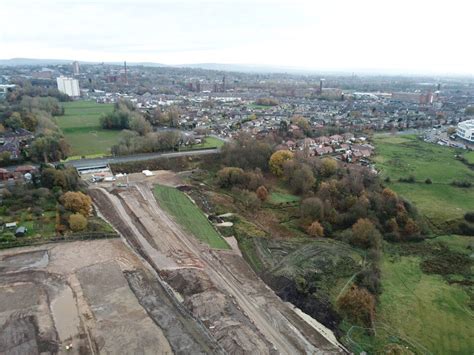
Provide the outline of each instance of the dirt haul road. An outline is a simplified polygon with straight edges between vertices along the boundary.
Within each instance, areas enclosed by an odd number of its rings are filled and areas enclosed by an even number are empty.
[[[187,233],[164,212],[155,199],[150,186],[143,182],[138,182],[125,189],[109,190],[96,186],[89,190],[95,204],[103,215],[127,241],[158,273],[172,289],[176,296],[191,314],[203,323],[222,348],[228,353],[291,354],[305,353],[310,354],[345,352],[344,348],[338,343],[331,331],[289,304],[283,302],[256,275],[237,252],[211,249]]]

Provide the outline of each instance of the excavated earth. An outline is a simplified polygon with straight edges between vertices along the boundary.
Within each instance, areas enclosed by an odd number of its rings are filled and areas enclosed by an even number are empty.
[[[149,180],[134,179],[128,188],[116,189],[110,184],[95,185],[88,189],[98,211],[120,234],[121,238],[103,240],[67,242],[0,251],[0,354],[114,354],[118,353],[149,354],[321,354],[346,352],[329,330],[291,304],[283,302],[252,270],[243,259],[236,245],[232,250],[215,250],[199,242],[197,238],[186,232],[165,213],[153,195]],[[176,174],[164,172],[155,176],[159,181],[151,181],[175,185],[180,182]]]
[[[207,329],[186,312],[159,282],[154,271],[146,267],[141,259],[120,239],[62,243],[38,247],[0,251],[0,354],[49,354],[58,353],[89,354],[104,353],[169,354],[173,353],[192,354],[222,353],[218,344],[210,335]],[[71,345],[72,349],[65,349]]]
[[[117,189],[97,185],[90,188],[89,192],[96,206],[104,218],[117,230],[124,240],[156,273],[155,277],[173,299],[174,306],[206,330],[218,345],[210,352],[274,354],[297,354],[342,353],[347,352],[338,342],[332,332],[298,309],[283,301],[256,275],[237,251],[231,250],[216,250],[200,243],[198,239],[183,230],[170,216],[165,213],[153,195],[151,187],[146,181],[135,181],[128,188]],[[129,284],[148,313],[152,314],[159,295],[153,296],[153,290],[147,290],[149,281],[138,273],[126,274]],[[166,337],[166,325],[162,329]],[[144,292],[148,297],[139,296]]]

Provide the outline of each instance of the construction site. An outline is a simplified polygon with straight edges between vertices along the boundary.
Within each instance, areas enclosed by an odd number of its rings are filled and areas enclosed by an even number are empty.
[[[151,174],[132,174],[126,177],[126,183],[112,180],[90,184],[89,191],[97,211],[120,235],[121,239],[69,242],[26,248],[0,251],[0,353],[97,353],[228,354],[322,354],[346,352],[329,329],[290,304],[282,301],[254,272],[242,257],[234,239],[226,238],[229,249],[217,249],[203,243],[168,214],[152,192],[156,183],[174,187],[182,185],[182,175],[166,171],[158,171]]]

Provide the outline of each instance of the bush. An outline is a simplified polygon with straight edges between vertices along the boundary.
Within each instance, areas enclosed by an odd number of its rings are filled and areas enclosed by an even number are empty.
[[[87,226],[87,220],[82,214],[78,213],[74,213],[69,216],[69,220],[68,221],[70,229],[75,232],[84,230]]]
[[[61,203],[63,204],[65,208],[71,211],[80,213],[84,216],[89,216],[92,205],[92,201],[90,197],[86,195],[81,192],[75,192],[69,191],[62,195],[60,199]]]
[[[465,222],[461,222],[459,225],[459,234],[464,235],[470,236],[474,236],[474,226],[470,225],[470,224]]]
[[[346,318],[353,322],[367,327],[371,327],[375,316],[375,297],[365,289],[353,285],[345,294],[338,299],[337,304],[339,312]]]
[[[381,273],[379,269],[375,267],[371,267],[362,271],[357,275],[356,280],[357,285],[361,287],[365,288],[370,292],[375,295],[377,294],[381,294],[382,290],[381,279]]]
[[[324,235],[324,229],[322,225],[317,221],[315,221],[307,228],[307,232],[310,236],[319,237],[323,237]]]
[[[269,166],[272,173],[277,176],[282,176],[283,172],[283,168],[284,162],[293,159],[294,154],[290,151],[286,150],[279,150],[272,154],[269,161]]]
[[[375,226],[370,220],[365,218],[360,218],[352,227],[352,235],[350,243],[356,246],[368,249],[369,248],[374,248],[379,249],[381,246],[381,242],[382,238],[379,232]]]
[[[456,180],[455,180],[451,182],[451,185],[458,187],[465,188],[470,188],[472,185],[472,183],[468,181]]]
[[[254,211],[260,208],[261,204],[261,200],[258,198],[256,193],[248,190],[242,190],[235,188],[231,190],[235,196],[245,209],[249,211]]]
[[[0,235],[0,241],[3,242],[10,242],[16,240],[16,239],[15,235],[11,232],[6,232]]]
[[[268,192],[264,185],[260,186],[259,186],[256,191],[257,196],[261,201],[265,201],[266,200],[268,196]]]
[[[429,178],[428,177],[425,181],[426,184],[432,184],[432,180]]]
[[[422,271],[428,274],[438,274],[443,275],[458,274],[469,275],[472,263],[470,256],[465,254],[449,250],[448,248],[444,246],[439,250],[436,251],[433,256],[421,262],[420,266]]]
[[[399,182],[410,183],[415,183],[416,181],[415,176],[411,175],[405,178],[399,178]]]
[[[242,186],[246,185],[246,177],[243,169],[235,167],[226,167],[218,171],[217,176],[217,182],[220,187],[227,188],[235,186]]]
[[[311,218],[311,220],[322,220],[324,216],[324,205],[320,198],[315,197],[311,197],[302,201],[300,209],[301,216],[304,218]]]
[[[474,224],[474,212],[468,212],[464,215],[464,219],[469,222],[473,222]]]

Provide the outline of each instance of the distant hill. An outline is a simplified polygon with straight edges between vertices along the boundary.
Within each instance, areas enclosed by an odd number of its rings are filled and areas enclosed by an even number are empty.
[[[10,59],[0,59],[0,66],[31,66],[52,65],[69,64],[73,62],[73,61],[68,60],[48,59],[42,59],[22,58],[14,58]]]
[[[254,73],[309,73],[309,71],[301,70],[296,68],[276,67],[260,65],[232,64],[210,63],[183,64],[173,65],[169,65],[160,63],[148,62],[127,62],[127,66],[136,66],[159,67],[202,69],[207,70],[228,71]],[[24,58],[13,58],[11,59],[0,59],[0,66],[38,66],[71,64],[74,60],[60,59],[46,59]],[[102,62],[96,61],[77,61],[81,64],[99,64]],[[123,65],[123,62],[104,62],[105,64],[114,65]]]
[[[0,59],[0,66],[35,66],[58,65],[71,64],[75,60],[57,59],[46,59],[24,58],[14,58],[10,59]],[[167,67],[168,65],[158,63],[146,62],[127,62],[127,66],[139,66],[162,67]],[[81,64],[98,64],[103,63],[96,61],[77,61]],[[123,62],[104,62],[105,64],[114,65],[123,65]]]

